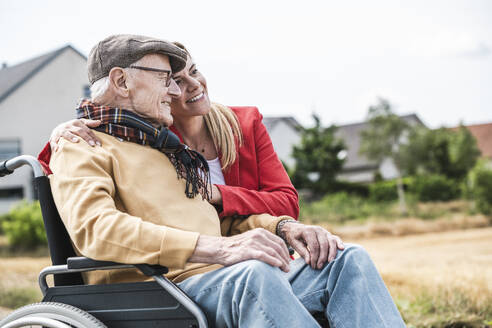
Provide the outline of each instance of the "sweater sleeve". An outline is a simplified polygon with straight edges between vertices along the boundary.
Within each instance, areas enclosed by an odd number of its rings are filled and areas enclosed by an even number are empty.
[[[247,217],[237,216],[232,216],[221,219],[221,232],[223,236],[231,236],[243,233],[244,232],[258,228],[263,228],[276,235],[276,227],[280,221],[288,219],[292,219],[292,217],[286,216],[281,216],[277,217],[266,214],[259,214],[257,215],[251,215]]]
[[[187,261],[194,251],[199,234],[195,232],[191,232],[155,224],[124,212],[117,209],[115,201],[117,196],[116,189],[112,176],[113,159],[110,153],[102,147],[93,148],[83,143],[75,144],[61,140],[60,149],[52,155],[51,166],[54,174],[50,178],[53,196],[59,212],[74,245],[82,255],[98,260],[107,260],[122,263],[139,263],[158,264],[174,268],[184,268]]]
[[[297,219],[299,214],[298,195],[274,149],[269,135],[262,121],[262,116],[255,108],[255,117],[253,125],[254,143],[254,148],[256,152],[258,185],[258,190],[252,190],[239,186],[217,185],[222,195],[223,209],[220,215],[222,217],[234,215],[244,215],[266,213],[276,216],[283,215],[287,215]],[[243,166],[239,170],[246,170],[251,168]]]

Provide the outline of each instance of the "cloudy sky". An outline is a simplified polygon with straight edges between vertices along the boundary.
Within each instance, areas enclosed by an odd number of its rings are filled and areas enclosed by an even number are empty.
[[[267,0],[229,1],[201,0],[150,1],[56,0],[52,1],[0,0],[0,61],[12,65],[70,43],[86,55],[95,43],[111,34],[120,33],[142,34],[183,42],[190,50],[199,68],[208,79],[209,93],[212,99],[230,105],[256,105],[265,116],[293,116],[306,125],[311,122],[310,115],[315,110],[326,124],[341,124],[360,121],[366,116],[368,106],[376,101],[378,96],[389,99],[399,114],[416,113],[431,127],[492,122],[492,0],[413,0],[281,1]]]

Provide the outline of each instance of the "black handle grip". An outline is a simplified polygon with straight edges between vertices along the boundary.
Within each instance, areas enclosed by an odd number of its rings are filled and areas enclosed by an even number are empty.
[[[6,160],[0,163],[0,177],[2,177],[13,173],[13,171],[9,170],[6,166],[7,160]]]

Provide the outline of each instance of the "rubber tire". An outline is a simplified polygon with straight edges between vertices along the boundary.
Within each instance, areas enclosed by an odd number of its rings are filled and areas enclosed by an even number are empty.
[[[0,327],[17,319],[27,316],[31,316],[44,317],[57,320],[65,323],[70,324],[76,328],[108,328],[102,322],[90,314],[80,309],[67,304],[52,302],[41,302],[28,305],[18,309],[9,315],[0,322]]]

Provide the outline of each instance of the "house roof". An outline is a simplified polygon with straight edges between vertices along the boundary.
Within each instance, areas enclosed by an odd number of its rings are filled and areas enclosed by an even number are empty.
[[[336,135],[344,141],[347,151],[347,155],[343,169],[345,171],[353,171],[369,169],[374,169],[378,167],[379,163],[370,160],[365,156],[359,153],[361,145],[361,132],[369,127],[369,122],[361,122],[352,124],[342,125],[337,127]],[[416,114],[411,114],[399,116],[410,124],[415,124],[424,125],[423,123]]]
[[[465,126],[476,139],[478,148],[481,152],[482,156],[492,159],[492,122],[490,123],[471,125]],[[451,128],[454,130],[458,129],[460,127]]]
[[[35,75],[48,64],[66,50],[70,49],[74,51],[86,60],[88,58],[70,45],[67,45],[63,47],[42,55],[23,62],[13,66],[0,69],[0,103]]]
[[[284,122],[290,126],[295,129],[296,129],[302,126],[301,125],[295,118],[290,116],[285,116],[287,117],[264,117],[263,119],[263,123],[266,127],[270,133],[279,122]]]

